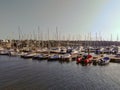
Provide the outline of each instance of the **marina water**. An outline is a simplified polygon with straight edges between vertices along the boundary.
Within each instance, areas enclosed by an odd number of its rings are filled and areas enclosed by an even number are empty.
[[[116,63],[109,63],[108,65],[102,66],[97,65],[95,66],[91,64],[86,66],[81,66],[83,65],[78,64],[77,65],[75,61],[70,62],[66,62],[52,61],[52,62],[45,60],[41,61],[37,60],[26,59],[22,59],[19,57],[0,56],[0,90],[120,90],[120,64]]]

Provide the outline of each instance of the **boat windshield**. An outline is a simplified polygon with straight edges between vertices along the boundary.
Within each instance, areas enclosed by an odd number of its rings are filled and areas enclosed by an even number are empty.
[[[83,59],[86,59],[87,57],[87,55],[85,55],[84,54]]]

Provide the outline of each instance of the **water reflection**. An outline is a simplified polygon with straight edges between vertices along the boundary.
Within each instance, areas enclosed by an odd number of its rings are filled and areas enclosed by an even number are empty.
[[[120,90],[120,78],[119,80],[120,73],[119,71],[120,65],[115,63],[111,63],[103,67],[97,64],[94,65],[93,63],[87,64],[76,64],[76,61],[70,61],[70,62],[55,60],[57,61],[37,60],[33,60],[27,59],[29,60],[19,58],[19,57],[14,58],[2,56],[0,56],[0,90],[10,90],[11,87],[12,89],[13,90],[56,90]]]
[[[62,64],[66,63],[70,63],[70,61],[65,61],[59,60],[59,63]]]
[[[75,65],[88,66],[99,66],[97,65],[102,66],[106,66],[110,64],[102,65],[98,64],[97,62],[87,63],[78,63],[74,60],[75,61],[71,60],[73,61],[65,60],[67,61],[63,60],[32,60],[34,62],[39,62],[37,63],[46,62],[51,63],[58,62],[60,64],[66,64],[64,63],[68,64],[74,62],[77,64]],[[30,60],[32,59],[28,59]]]

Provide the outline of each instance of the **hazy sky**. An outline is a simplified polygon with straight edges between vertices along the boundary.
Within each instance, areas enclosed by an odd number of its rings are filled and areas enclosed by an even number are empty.
[[[63,38],[66,37],[67,39],[70,35],[70,38],[76,39],[80,37],[81,34],[82,39],[85,39],[85,34],[88,39],[88,33],[91,33],[92,37],[92,40],[94,37],[94,40],[97,32],[97,36],[101,35],[105,40],[110,40],[111,34],[112,34],[113,41],[117,39],[117,35],[120,35],[120,0],[0,0],[0,38],[18,38],[18,28],[20,25],[20,29],[23,34],[24,32],[24,39],[26,36],[26,38],[30,37],[30,34],[37,33],[38,33],[38,25],[40,28],[40,32],[42,31],[44,38],[47,37],[48,28],[49,28],[50,34],[50,38],[55,38],[56,25],[57,27],[62,39]]]

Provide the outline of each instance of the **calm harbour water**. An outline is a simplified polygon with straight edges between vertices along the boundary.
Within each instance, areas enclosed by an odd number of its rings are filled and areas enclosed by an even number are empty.
[[[57,61],[53,62],[43,61],[22,59],[18,57],[12,57],[4,56],[0,56],[0,90],[120,90],[120,64],[114,63],[110,63],[110,64],[105,66],[101,66],[87,65],[88,66],[77,65],[75,61],[67,63],[61,63]]]

